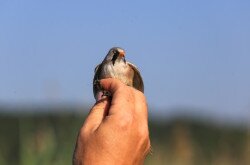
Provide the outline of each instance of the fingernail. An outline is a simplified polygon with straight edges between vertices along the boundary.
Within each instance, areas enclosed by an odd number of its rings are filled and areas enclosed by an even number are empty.
[[[102,99],[103,93],[104,92],[99,91],[98,93],[97,91],[95,98],[96,98],[96,102],[97,102]]]

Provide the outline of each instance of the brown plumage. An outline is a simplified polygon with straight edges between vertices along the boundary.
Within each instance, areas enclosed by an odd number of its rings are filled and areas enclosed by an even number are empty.
[[[134,88],[142,92],[144,92],[144,86],[142,78],[138,69],[134,64],[130,63],[125,60],[125,52],[122,48],[116,47],[110,49],[108,53],[104,59],[101,64],[97,65],[95,69],[95,73],[93,81],[93,92],[96,100],[99,100],[100,94],[101,93],[105,95],[107,94],[107,92],[102,90],[98,81],[99,80],[106,78],[116,78],[120,80],[125,84]]]

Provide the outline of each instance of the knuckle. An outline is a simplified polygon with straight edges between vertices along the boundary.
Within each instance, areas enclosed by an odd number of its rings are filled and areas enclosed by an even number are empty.
[[[141,105],[147,106],[147,101],[145,96],[142,92],[138,91],[137,91],[136,95],[135,93],[136,101],[141,103]]]
[[[150,152],[151,148],[150,140],[149,136],[149,132],[147,128],[146,130],[145,128],[143,129],[139,129],[142,131],[138,131],[141,133],[138,133],[138,139],[140,140],[138,140],[142,150],[145,154],[148,154]]]
[[[85,128],[87,127],[82,127],[80,130],[79,135],[79,137],[82,141],[86,141],[90,133],[88,132],[90,132],[89,129]]]
[[[149,132],[147,127],[139,127],[137,133],[140,138],[145,141],[147,141],[149,138]]]
[[[131,126],[132,122],[132,120],[133,120],[131,115],[124,115],[120,116],[117,120],[118,120],[117,125],[119,127],[122,129],[127,129]]]
[[[144,94],[145,93],[140,92],[142,91],[136,90],[136,95],[142,100],[146,100],[146,98]]]

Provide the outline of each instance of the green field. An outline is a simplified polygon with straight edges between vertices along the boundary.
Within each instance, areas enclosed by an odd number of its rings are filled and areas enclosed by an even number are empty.
[[[153,119],[149,122],[152,147],[152,152],[144,164],[163,165],[250,165],[250,133],[246,128],[217,126],[210,123],[200,122],[196,120],[176,118],[170,121],[165,121],[157,122]],[[51,114],[33,114],[29,113],[25,115],[8,115],[4,114],[0,115],[0,165],[71,165],[72,155],[78,130],[84,120],[85,116],[78,113],[67,113],[59,112]]]

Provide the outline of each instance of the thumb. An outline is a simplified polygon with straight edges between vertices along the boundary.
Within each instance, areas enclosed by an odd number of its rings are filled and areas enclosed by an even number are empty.
[[[90,131],[94,131],[99,127],[102,122],[104,118],[107,114],[110,106],[110,102],[108,98],[103,98],[103,99],[97,102],[91,109],[84,123],[85,130],[86,129]]]

